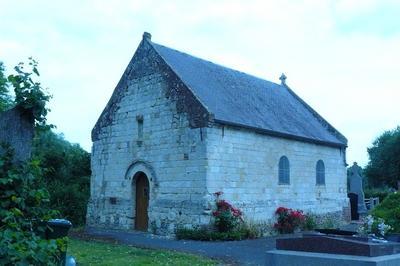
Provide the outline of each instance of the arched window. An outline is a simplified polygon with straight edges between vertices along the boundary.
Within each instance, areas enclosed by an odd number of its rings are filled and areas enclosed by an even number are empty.
[[[325,185],[325,168],[324,164],[322,160],[318,160],[316,166],[316,184],[319,185]]]
[[[290,184],[290,170],[289,161],[287,157],[286,156],[282,156],[279,161],[279,184]]]

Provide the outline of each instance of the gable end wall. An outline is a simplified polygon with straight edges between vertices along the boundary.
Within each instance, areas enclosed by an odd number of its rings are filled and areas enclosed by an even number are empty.
[[[203,128],[195,128],[209,121],[203,107],[199,107],[195,100],[178,81],[172,72],[166,67],[148,44],[144,43],[139,48],[132,62],[129,66],[124,81],[120,82],[111,102],[112,107],[108,106],[93,131],[91,193],[87,214],[87,225],[93,227],[133,229],[135,224],[135,181],[133,177],[137,171],[142,171],[148,176],[150,185],[149,220],[149,231],[159,234],[172,234],[177,225],[186,226],[208,222],[209,216],[204,215],[206,187],[206,148],[205,144],[206,132]],[[137,117],[143,118],[143,137],[139,139]],[[187,111],[186,106],[191,106],[193,110]]]
[[[115,113],[117,113],[120,106],[119,104],[128,89],[131,80],[141,77],[145,77],[152,74],[156,71],[162,75],[167,86],[165,92],[165,96],[175,101],[176,105],[176,111],[179,113],[186,113],[190,128],[198,128],[208,126],[213,117],[200,102],[196,98],[192,92],[188,89],[154,49],[149,41],[143,40],[140,44],[134,55],[117,85],[110,99],[95,125],[92,131],[92,141],[99,140],[102,129],[113,123]]]

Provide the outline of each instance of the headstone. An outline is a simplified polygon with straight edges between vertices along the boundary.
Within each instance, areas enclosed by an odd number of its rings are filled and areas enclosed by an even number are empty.
[[[14,151],[14,162],[22,162],[27,160],[31,157],[32,145],[34,134],[34,120],[31,111],[22,108],[18,106],[4,112],[0,113],[0,143],[5,143],[9,145]],[[0,149],[0,153],[2,152]]]
[[[363,214],[367,213],[367,209],[365,203],[365,198],[363,190],[363,178],[361,172],[362,172],[362,168],[358,166],[356,162],[354,162],[353,167],[352,165],[349,169],[349,193],[352,193],[357,194],[358,198],[358,214]]]
[[[273,266],[301,265],[314,266],[326,265],[333,266],[396,266],[400,265],[400,243],[392,242],[365,237],[356,236],[321,234],[303,234],[303,237],[281,238],[276,240],[276,249],[267,251],[266,254],[266,265]]]
[[[348,193],[348,197],[350,201],[351,219],[352,220],[359,220],[358,205],[358,195],[355,193]]]
[[[281,238],[276,240],[276,248],[280,250],[303,251],[307,252],[324,253],[337,254],[372,257],[399,254],[400,252],[400,243],[385,241],[375,242],[372,238],[356,236],[321,234],[304,234],[300,237]]]

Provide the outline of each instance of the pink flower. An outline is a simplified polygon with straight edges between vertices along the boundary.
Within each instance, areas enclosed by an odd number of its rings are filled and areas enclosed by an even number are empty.
[[[230,210],[232,208],[231,204],[224,200],[218,200],[216,204],[218,209],[221,210]]]
[[[289,209],[284,207],[278,207],[275,213],[278,214],[280,214],[285,213],[289,211]]]

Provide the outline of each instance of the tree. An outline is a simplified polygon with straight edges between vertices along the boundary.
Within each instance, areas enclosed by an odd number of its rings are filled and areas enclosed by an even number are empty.
[[[6,143],[1,143],[0,164],[0,265],[56,265],[62,252],[65,251],[65,239],[51,240],[45,239],[44,232],[46,228],[44,223],[57,214],[48,207],[49,197],[48,191],[42,185],[42,169],[38,160],[32,159],[26,162],[13,162],[13,150]],[[46,115],[48,110],[46,104],[50,97],[44,92],[39,82],[35,82],[31,76],[39,75],[36,62],[31,58],[29,62],[32,72],[23,70],[23,63],[15,67],[16,74],[10,75],[5,81],[3,73],[4,67],[1,71],[2,93],[7,94],[9,86],[13,86],[15,93],[15,104],[20,107],[32,113],[35,125],[42,128],[46,128]]]
[[[368,164],[365,170],[365,175],[367,176],[369,184],[374,187],[385,186],[396,187],[399,189],[398,183],[400,180],[400,126],[396,127],[398,128],[392,130],[386,131],[381,135],[373,142],[371,147],[368,148],[369,160]]]
[[[39,161],[42,169],[42,175],[43,185],[50,193],[50,206],[54,209],[58,210],[63,218],[69,219],[76,225],[81,225],[85,223],[86,210],[86,206],[89,195],[90,171],[90,154],[81,148],[79,145],[73,144],[64,139],[62,135],[55,134],[51,129],[53,126],[47,124],[46,115],[50,110],[46,107],[46,103],[50,100],[51,96],[46,93],[37,79],[40,77],[38,69],[38,63],[30,57],[27,63],[20,63],[14,68],[15,72],[6,78],[5,77],[3,64],[0,64],[0,100],[4,99],[5,104],[2,106],[8,106],[0,110],[4,110],[14,105],[18,105],[25,109],[30,110],[33,114],[35,122],[36,130],[33,153],[34,158]],[[8,88],[13,88],[15,93],[14,101],[10,96]]]
[[[85,221],[87,201],[89,197],[90,177],[91,173],[90,166],[90,154],[84,150],[77,144],[72,144],[64,139],[61,134],[56,134],[50,130],[39,132],[34,141],[34,156],[39,159],[44,170],[43,178],[45,187],[50,191],[50,206],[60,212],[61,216],[71,221],[75,225],[83,225]]]
[[[4,111],[11,107],[13,103],[12,99],[9,93],[9,88],[8,90],[9,85],[8,80],[5,75],[5,69],[3,64],[4,63],[0,61],[0,112],[3,111]]]
[[[0,158],[0,265],[55,265],[65,248],[64,240],[48,240],[41,236],[46,229],[44,224],[40,221],[46,221],[51,218],[55,217],[56,213],[48,208],[49,195],[47,190],[42,187],[40,180],[41,171],[38,161],[34,160],[18,165],[12,163],[13,155],[11,149],[2,143],[3,152]]]
[[[47,113],[50,111],[46,105],[51,97],[52,96],[48,95],[42,87],[40,82],[34,80],[40,76],[39,72],[37,68],[38,64],[33,58],[29,58],[28,63],[28,71],[25,70],[25,64],[22,62],[15,66],[14,69],[16,73],[8,76],[7,80],[11,84],[14,89],[15,95],[15,104],[23,108],[31,111],[33,115],[35,122],[36,128],[41,129],[47,129],[53,127],[46,124],[47,119],[46,118]]]

